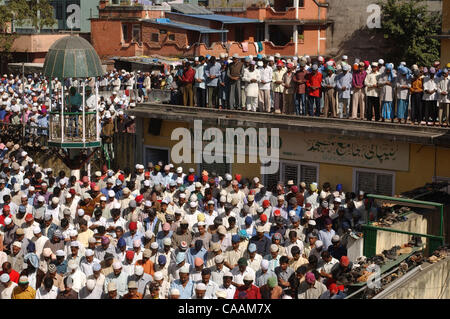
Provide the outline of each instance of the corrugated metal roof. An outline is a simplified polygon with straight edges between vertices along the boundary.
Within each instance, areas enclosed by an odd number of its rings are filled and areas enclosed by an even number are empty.
[[[213,29],[197,25],[190,24],[173,21],[169,19],[156,19],[152,20],[148,19],[149,20],[144,20],[144,21],[157,24],[163,26],[178,28],[186,30],[196,31],[202,33],[225,33],[229,31],[227,30],[221,30]]]
[[[256,19],[252,19],[237,17],[224,15],[212,14],[206,15],[190,14],[186,14],[188,15],[196,18],[210,20],[217,21],[221,22],[225,24],[232,24],[253,23],[259,23],[262,22]]]
[[[204,7],[192,4],[181,3],[177,4],[173,3],[175,4],[170,4],[171,8],[176,11],[185,14],[189,14],[208,15],[213,14],[213,12],[208,10]]]

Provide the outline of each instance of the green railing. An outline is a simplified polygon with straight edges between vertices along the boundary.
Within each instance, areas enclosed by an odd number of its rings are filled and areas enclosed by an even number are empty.
[[[64,112],[63,114],[54,111],[49,113],[49,143],[81,143],[100,142],[99,136],[97,133],[98,126],[97,119],[97,112]]]
[[[440,211],[440,219],[439,236],[412,232],[374,226],[370,224],[369,216],[367,218],[367,225],[362,225],[364,236],[364,243],[363,252],[366,257],[371,257],[376,255],[377,237],[378,231],[383,231],[403,234],[420,237],[424,237],[430,240],[428,245],[430,254],[440,246],[444,244],[443,228],[444,224],[444,205],[439,203],[414,200],[402,198],[398,198],[378,195],[368,194],[367,198],[395,204],[403,203],[407,206],[417,207],[430,209],[434,209],[438,208]],[[369,207],[368,216],[370,211]]]

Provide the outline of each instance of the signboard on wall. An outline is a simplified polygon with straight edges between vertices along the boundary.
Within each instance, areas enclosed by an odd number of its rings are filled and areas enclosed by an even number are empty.
[[[327,135],[299,132],[290,132],[280,131],[281,141],[280,158],[289,160],[304,161],[316,163],[326,163],[351,166],[372,168],[399,171],[409,171],[409,144],[385,140],[367,139],[341,136]]]

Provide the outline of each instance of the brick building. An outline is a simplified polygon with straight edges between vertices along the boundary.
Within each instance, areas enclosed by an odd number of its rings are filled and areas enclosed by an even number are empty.
[[[268,4],[264,1],[260,2],[241,0],[230,1],[216,0],[210,0],[208,6],[213,12],[239,17],[244,17],[253,19],[257,19],[262,22],[257,28],[255,37],[256,41],[264,41],[264,54],[271,55],[277,52],[285,56],[302,55],[309,55],[314,56],[326,54],[327,30],[332,21],[327,18],[328,3],[324,0],[272,0],[272,4]]]
[[[188,57],[198,55],[218,55],[222,53],[232,54],[237,53],[242,56],[258,53],[257,47],[253,44],[255,31],[260,20],[221,15],[217,15],[203,7],[189,4],[174,4],[170,6],[160,5],[144,5],[140,4],[128,5],[112,5],[106,1],[100,1],[99,17],[91,19],[91,34],[92,44],[102,59],[114,56],[123,56],[127,57],[157,54],[164,56]]]
[[[164,3],[160,5],[149,5],[138,2],[122,3],[114,4],[110,1],[100,1],[99,17],[91,19],[92,43],[101,57],[123,56],[127,57],[156,54],[175,57],[205,55],[209,54],[217,56],[221,53],[232,55],[236,53],[241,56],[261,54],[272,55],[277,52],[284,56],[303,55],[324,55],[326,51],[326,32],[330,22],[327,18],[327,3],[323,0],[274,0],[274,5],[253,4],[246,8],[245,4],[239,8],[235,2],[232,7],[219,7],[224,4],[209,1],[207,9],[194,3]]]

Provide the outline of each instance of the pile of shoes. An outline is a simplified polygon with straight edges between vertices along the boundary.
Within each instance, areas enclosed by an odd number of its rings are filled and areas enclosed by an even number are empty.
[[[379,254],[367,259],[367,263],[370,264],[375,264],[379,266],[381,266],[385,264],[386,260],[385,256],[383,254]]]
[[[406,260],[407,264],[408,263],[410,269],[411,267],[412,266],[417,266],[422,264],[425,260],[425,259],[422,253],[421,252],[417,252],[415,253]]]
[[[449,256],[449,249],[446,247],[440,247],[436,250],[435,250],[431,256],[427,258],[427,261],[430,263],[435,263],[441,260],[447,258],[445,257]]]
[[[381,253],[388,259],[393,260],[397,259],[398,254],[396,253],[402,248],[398,245],[393,247],[389,250],[385,250]]]

